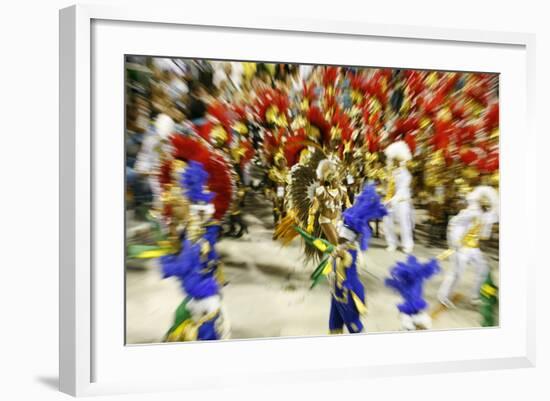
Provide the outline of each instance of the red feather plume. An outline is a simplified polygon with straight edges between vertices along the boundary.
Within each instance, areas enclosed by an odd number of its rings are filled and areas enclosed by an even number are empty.
[[[315,87],[314,83],[309,84],[309,86],[305,81],[303,85],[303,87],[302,94],[304,98],[308,100],[310,104],[314,102],[317,98],[316,92],[315,91]]]
[[[322,143],[326,143],[330,138],[330,132],[331,126],[326,120],[320,109],[316,107],[310,107],[308,111],[307,117],[311,125],[316,127],[320,130],[321,138]]]
[[[479,161],[478,168],[481,172],[488,173],[492,173],[498,170],[499,168],[499,154],[498,150],[495,150],[487,154],[487,156]]]
[[[338,71],[338,67],[331,66],[327,66],[325,70],[323,76],[323,85],[326,87],[334,87],[337,79]]]
[[[240,164],[241,168],[245,168],[243,167],[251,161],[253,157],[255,152],[253,147],[251,143],[247,140],[243,140],[240,145],[242,147],[246,150],[240,161]]]
[[[207,113],[211,116],[215,118],[219,123],[223,125],[223,126],[226,131],[230,131],[232,122],[230,112],[227,106],[220,102],[216,102],[209,105],[207,109]]]
[[[491,131],[499,126],[499,104],[497,103],[493,103],[488,109],[484,121],[486,130],[490,132]]]
[[[287,166],[291,167],[296,164],[299,160],[299,156],[301,151],[307,147],[306,143],[307,137],[305,130],[301,128],[292,136],[287,138],[284,147],[284,155],[287,162]]]

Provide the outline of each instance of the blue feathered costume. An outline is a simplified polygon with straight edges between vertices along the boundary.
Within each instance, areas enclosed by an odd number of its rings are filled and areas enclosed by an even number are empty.
[[[208,225],[209,216],[212,212],[211,202],[215,195],[205,190],[205,184],[208,178],[208,174],[200,163],[191,161],[186,167],[181,176],[180,185],[186,198],[191,202],[191,214],[196,213],[201,217],[191,216],[186,231],[182,234],[180,251],[176,254],[162,257],[161,262],[164,277],[175,277],[179,279],[186,298],[177,309],[174,322],[166,336],[167,341],[217,340],[221,338],[221,310],[220,285],[216,279],[215,273],[218,262],[218,256],[214,247],[219,234],[219,225]]]
[[[382,218],[387,212],[380,199],[373,185],[367,185],[356,199],[353,205],[343,212],[343,224],[339,229],[340,244],[338,253],[339,257],[334,258],[333,265],[334,278],[331,283],[332,299],[329,320],[329,329],[332,334],[342,333],[344,324],[350,333],[358,333],[364,330],[361,318],[366,312],[365,299],[365,291],[357,273],[357,263],[359,251],[366,251],[372,233],[369,225],[369,221]]]
[[[403,297],[403,302],[397,306],[401,315],[402,325],[405,330],[414,330],[418,328],[427,329],[431,327],[431,318],[424,312],[428,305],[423,296],[423,288],[426,281],[440,270],[437,260],[433,259],[424,264],[419,262],[415,256],[409,255],[406,262],[398,262],[391,270],[391,277],[385,280],[386,285],[399,293]]]

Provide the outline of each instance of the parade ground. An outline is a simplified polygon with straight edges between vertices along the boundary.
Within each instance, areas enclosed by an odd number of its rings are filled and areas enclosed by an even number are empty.
[[[231,339],[245,339],[274,337],[327,335],[330,300],[329,286],[324,281],[310,291],[310,275],[315,266],[303,264],[301,242],[297,238],[286,248],[272,240],[273,222],[270,203],[259,193],[250,193],[242,214],[248,226],[248,232],[238,239],[222,238],[216,246],[222,261],[227,284],[223,289],[223,302],[231,327]],[[143,262],[128,261],[126,272],[126,344],[159,343],[172,323],[174,311],[182,300],[183,296],[179,282],[174,278],[163,279],[156,259]],[[368,312],[365,320],[367,333],[401,331],[397,305],[400,301],[400,297],[384,285],[384,279],[389,276],[389,270],[398,261],[405,260],[406,256],[402,251],[388,252],[380,227],[379,237],[374,236],[359,268],[361,279],[366,289],[366,301]],[[473,268],[466,270],[456,290],[457,294],[465,296],[457,300],[455,309],[445,309],[438,303],[436,294],[446,271],[452,267],[449,259],[441,263],[442,271],[425,285],[425,297],[429,305],[429,312],[433,317],[433,330],[463,329],[480,327],[481,319],[479,308],[469,305],[468,298],[474,278]],[[416,210],[415,246],[414,255],[424,261],[436,256],[446,249],[444,241],[436,246],[430,246],[423,230],[423,210]],[[485,253],[494,277],[498,278],[498,253],[495,248]],[[132,229],[148,223],[133,222],[131,212],[128,218],[129,236]]]

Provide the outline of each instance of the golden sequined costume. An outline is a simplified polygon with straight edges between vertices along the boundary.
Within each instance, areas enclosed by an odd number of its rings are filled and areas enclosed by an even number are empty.
[[[335,162],[329,159],[325,159],[320,162],[317,171],[317,177],[319,181],[319,185],[315,190],[311,208],[308,216],[307,231],[312,233],[314,229],[314,220],[317,219],[319,224],[326,239],[331,243],[336,244],[338,239],[336,227],[340,219],[343,205],[349,208],[350,204],[346,188],[340,184],[340,179],[337,166]]]

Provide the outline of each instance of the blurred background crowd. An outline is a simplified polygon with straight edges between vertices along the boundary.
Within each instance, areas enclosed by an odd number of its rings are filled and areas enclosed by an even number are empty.
[[[391,143],[402,139],[408,144],[413,156],[408,165],[413,177],[412,187],[415,204],[428,212],[432,240],[443,238],[449,216],[456,214],[465,195],[476,185],[490,185],[498,189],[499,133],[498,74],[492,74],[286,64],[172,59],[128,55],[126,66],[127,79],[126,104],[126,134],[128,207],[136,209],[141,216],[151,204],[154,192],[145,173],[154,167],[135,165],[146,136],[155,134],[153,124],[157,115],[164,112],[174,120],[178,131],[196,133],[229,156],[242,181],[249,186],[278,187],[270,182],[276,175],[268,172],[288,169],[297,163],[307,147],[299,143],[304,139],[333,149],[347,166],[356,191],[366,179],[383,183],[385,176],[384,149]],[[334,147],[330,143],[329,136],[334,136]]]

